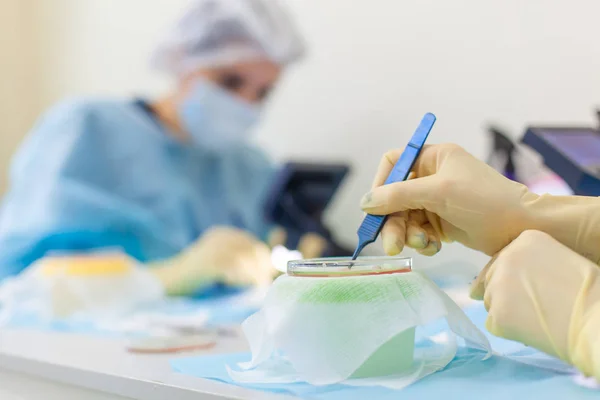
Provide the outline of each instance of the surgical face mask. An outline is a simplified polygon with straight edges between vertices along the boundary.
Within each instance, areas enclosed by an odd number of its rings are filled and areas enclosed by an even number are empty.
[[[243,101],[212,83],[199,79],[179,107],[178,112],[184,128],[191,136],[192,140],[197,146],[210,151],[220,151],[237,142],[246,141],[250,134],[251,129],[258,121],[260,112],[258,107]]]
[[[243,328],[252,352],[252,361],[227,370],[234,381],[245,383],[280,383],[307,382],[314,385],[342,383],[352,385],[380,385],[399,389],[443,368],[456,356],[459,336],[463,338],[468,348],[475,349],[472,353],[474,359],[484,359],[491,356],[491,347],[485,335],[470,321],[459,307],[429,279],[416,271],[388,274],[344,277],[282,276],[276,280],[267,296],[263,308],[244,322]],[[443,318],[447,320],[447,328],[431,336],[415,335],[416,330]]]

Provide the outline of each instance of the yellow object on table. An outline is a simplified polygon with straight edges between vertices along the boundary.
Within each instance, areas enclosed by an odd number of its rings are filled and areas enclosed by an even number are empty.
[[[45,258],[41,267],[40,273],[45,276],[54,276],[60,274],[75,276],[108,275],[124,274],[131,271],[132,265],[132,261],[126,254],[110,253],[108,254],[95,254],[52,256]]]
[[[116,316],[130,312],[138,307],[161,301],[165,294],[162,284],[146,267],[124,253],[110,250],[100,250],[91,253],[51,254],[37,261],[17,276],[11,279],[0,287],[0,299],[3,299],[5,312],[18,313],[21,308],[33,310],[43,318],[65,318],[78,314],[90,317]]]

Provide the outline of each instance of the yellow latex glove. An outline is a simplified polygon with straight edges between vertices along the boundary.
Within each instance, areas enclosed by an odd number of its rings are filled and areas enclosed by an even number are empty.
[[[364,197],[361,205],[364,211],[373,214],[391,216],[382,231],[384,248],[389,255],[400,254],[405,244],[426,255],[436,254],[441,249],[441,241],[458,241],[466,246],[493,256],[525,230],[532,229],[547,232],[572,249],[596,262],[600,259],[600,200],[596,198],[569,196],[540,196],[530,192],[525,186],[507,179],[485,163],[477,159],[456,144],[426,145],[413,168],[411,180],[382,186],[402,151],[391,151],[382,158],[373,186],[373,190]]]
[[[302,236],[298,244],[298,250],[302,255],[306,259],[317,258],[322,257],[327,247],[327,241],[321,236],[315,233],[307,233]]]
[[[526,231],[493,258],[477,278],[472,288],[471,296],[476,299],[483,299],[488,313],[486,328],[494,335],[518,341],[557,357],[575,366],[585,374],[600,379],[600,267],[566,247],[547,234],[537,231]]]
[[[300,239],[297,250],[300,252],[305,259],[316,258],[322,257],[327,247],[327,240],[318,234],[314,233],[305,233]],[[287,238],[287,233],[285,229],[280,227],[276,227],[269,233],[268,243],[271,248],[278,246],[285,246]]]
[[[247,232],[235,228],[223,227],[217,227],[208,231],[195,243],[180,254],[170,259],[150,265],[151,269],[163,284],[168,295],[184,295],[189,294],[214,283],[224,283],[231,286],[264,285],[269,284],[277,272],[272,265],[271,252],[268,246]]]

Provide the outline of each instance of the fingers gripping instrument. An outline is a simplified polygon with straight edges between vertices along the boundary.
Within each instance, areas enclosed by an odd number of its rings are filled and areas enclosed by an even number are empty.
[[[406,180],[425,143],[436,120],[435,114],[427,113],[424,116],[409,142],[384,183],[385,185]],[[379,216],[368,214],[364,219],[358,230],[359,243],[353,255],[352,260],[356,260],[363,249],[369,244],[374,242],[377,238],[387,219],[387,216]]]

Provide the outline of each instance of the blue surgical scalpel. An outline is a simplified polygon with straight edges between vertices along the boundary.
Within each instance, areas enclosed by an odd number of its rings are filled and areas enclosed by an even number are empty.
[[[425,143],[428,136],[435,123],[436,119],[435,115],[431,113],[426,113],[403,152],[390,173],[384,184],[389,184],[406,180]],[[374,242],[377,238],[387,219],[387,216],[379,216],[368,214],[364,219],[358,230],[359,243],[353,255],[352,260],[356,260],[362,250],[369,244]]]

